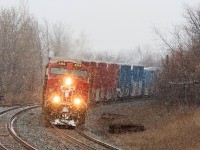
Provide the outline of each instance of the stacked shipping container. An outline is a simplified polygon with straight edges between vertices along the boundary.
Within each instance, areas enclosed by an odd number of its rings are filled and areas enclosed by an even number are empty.
[[[144,75],[143,77],[144,71],[144,66],[132,66],[131,75],[131,95],[129,96],[134,97],[141,97],[142,95],[142,83],[143,79]]]
[[[157,73],[157,68],[155,67],[147,67],[149,68],[144,68],[144,71],[143,76],[144,74],[143,81],[143,87],[142,92],[144,97],[153,97],[155,95],[156,91],[156,86],[157,76],[158,78]]]
[[[121,65],[120,67],[120,71],[119,78],[120,76],[119,81],[119,90],[120,88],[118,96],[121,98],[124,97],[122,98],[126,98],[130,96],[131,84],[131,66],[127,65]]]
[[[142,97],[146,95],[152,96],[155,91],[156,71],[156,69],[146,68],[144,70],[144,66],[136,65],[126,65],[114,64],[99,62],[85,62],[89,66],[91,74],[90,83],[89,98],[90,96],[90,103],[102,102],[110,100],[115,100],[118,98],[124,99],[127,98],[135,98]]]
[[[112,99],[117,99],[117,94],[116,90],[118,86],[119,70],[119,65],[115,64],[111,64],[99,62],[88,62],[91,74],[90,83],[90,92],[89,94],[90,98],[90,102],[93,103],[100,102]]]

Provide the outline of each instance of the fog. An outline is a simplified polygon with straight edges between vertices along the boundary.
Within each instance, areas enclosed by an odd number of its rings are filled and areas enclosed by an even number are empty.
[[[154,0],[150,1],[142,0],[138,1],[132,0],[119,1],[111,0],[100,0],[102,1],[86,0],[83,1],[79,0],[72,1],[66,0],[61,0],[57,1],[51,0],[30,0],[27,2],[31,13],[35,16],[42,22],[46,19],[50,24],[54,24],[58,22],[62,22],[66,26],[71,26],[74,31],[74,35],[78,38],[81,32],[85,33],[90,42],[91,47],[93,51],[108,51],[112,53],[119,51],[127,51],[135,49],[139,46],[142,47],[146,45],[150,45],[152,49],[161,49],[160,45],[163,43],[160,40],[155,34],[151,28],[155,26],[165,31],[169,31],[175,24],[179,24],[184,21],[182,17],[184,5],[188,3],[193,6],[197,4],[198,0],[170,0],[166,1]],[[2,7],[15,6],[19,4],[20,0],[0,0],[0,4]]]

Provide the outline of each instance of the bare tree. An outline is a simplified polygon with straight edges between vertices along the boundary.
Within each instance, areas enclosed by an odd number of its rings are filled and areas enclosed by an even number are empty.
[[[87,35],[82,31],[78,37],[75,37],[74,32],[74,30],[69,26],[67,26],[61,23],[57,23],[53,25],[52,30],[50,36],[50,47],[53,52],[54,52],[55,56],[62,57],[72,58],[76,58],[90,60],[93,54],[91,51],[91,44],[89,40]]]
[[[55,52],[55,56],[59,56],[59,57],[67,55],[67,54],[69,51],[70,40],[69,36],[71,36],[71,32],[70,35],[68,35],[64,32],[66,32],[64,27],[62,23],[61,22],[56,24],[55,25],[54,23],[53,28],[50,41],[51,47],[54,52]]]
[[[174,32],[172,33],[173,37],[173,42],[174,42],[173,46],[167,41],[161,33],[156,30],[155,29],[156,33],[166,45],[170,51],[166,58],[162,62],[162,67],[160,77],[159,88],[160,96],[163,96],[162,99],[166,99],[169,103],[173,102],[177,103],[183,103],[183,102],[187,104],[198,101],[199,97],[199,83],[197,86],[194,77],[195,72],[198,72],[198,67],[200,63],[200,8],[196,9],[191,9],[188,5],[185,10],[184,16],[187,22],[181,26],[176,26]]]
[[[23,7],[19,8],[1,9],[0,14],[0,65],[1,63],[0,70],[0,93],[6,97],[5,103],[19,103],[26,102],[24,103],[38,102],[41,100],[42,94],[43,72],[44,71],[43,66],[43,54],[44,47],[41,41],[41,31],[40,26],[35,18],[31,16],[27,8]]]

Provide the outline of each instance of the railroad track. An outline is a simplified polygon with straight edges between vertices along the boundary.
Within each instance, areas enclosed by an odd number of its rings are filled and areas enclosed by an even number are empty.
[[[102,141],[95,138],[85,133],[81,130],[79,129],[75,129],[76,132],[87,139],[89,139],[89,140],[94,142],[108,149],[113,150],[119,150],[121,149],[114,146]]]
[[[58,133],[58,136],[62,136],[62,138],[71,143],[76,145],[79,148],[77,149],[90,150],[108,150],[106,149],[115,150],[120,150],[120,149],[116,147],[104,142],[94,138],[84,133],[81,130],[75,129],[76,130],[72,129],[73,130],[67,129],[61,129],[56,126],[52,125],[54,132]]]
[[[4,133],[0,135],[0,149],[5,150],[15,150],[17,149],[22,150],[26,149],[31,150],[36,150],[36,148],[35,148],[29,144],[25,141],[23,140],[18,136],[17,135],[14,130],[14,126],[13,125],[14,121],[19,114],[24,113],[24,111],[26,111],[33,108],[40,107],[37,105],[30,105],[26,106],[20,106],[9,109],[4,111],[0,113],[0,122],[2,122],[0,125],[0,133]]]
[[[14,123],[17,117],[21,114],[28,110],[38,107],[40,106],[36,105],[30,105],[28,106],[20,106],[9,109],[0,113],[0,123],[1,121],[0,128],[0,149],[3,150],[28,150],[36,150],[37,148],[30,144],[32,142],[28,143],[18,136],[15,131]],[[70,143],[73,145],[78,149],[91,150],[104,150],[108,149],[115,150],[119,150],[119,148],[113,146],[101,141],[89,136],[89,135],[84,134],[81,130],[73,130],[65,129],[65,130],[57,128],[57,126],[53,126],[53,128],[51,128],[52,132],[56,132],[58,134],[58,138],[62,136],[61,140],[66,141],[68,142],[66,143]]]

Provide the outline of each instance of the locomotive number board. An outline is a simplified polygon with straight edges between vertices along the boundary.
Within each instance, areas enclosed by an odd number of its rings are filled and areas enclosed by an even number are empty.
[[[57,65],[61,66],[65,66],[66,64],[66,62],[61,61],[57,63],[59,64]]]
[[[74,66],[75,67],[81,67],[83,65],[75,63]]]
[[[66,66],[67,64],[67,62],[61,61],[60,60],[57,64],[60,66]],[[74,63],[74,65],[73,63],[74,67],[82,67],[82,64]]]

